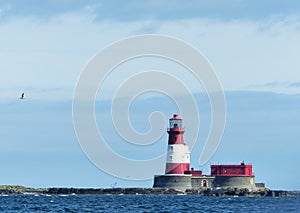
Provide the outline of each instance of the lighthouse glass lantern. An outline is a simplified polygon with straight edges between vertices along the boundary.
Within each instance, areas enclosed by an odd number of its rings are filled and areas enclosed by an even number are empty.
[[[183,128],[182,125],[182,120],[178,119],[170,119],[170,128]]]

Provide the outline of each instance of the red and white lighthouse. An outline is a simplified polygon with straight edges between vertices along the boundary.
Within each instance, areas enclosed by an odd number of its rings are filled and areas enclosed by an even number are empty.
[[[177,114],[174,114],[172,118],[169,119],[169,126],[168,131],[167,131],[169,135],[168,144],[168,148],[166,164],[166,169],[165,174],[172,174],[176,175],[181,174],[183,175],[185,171],[189,171],[190,169],[190,154],[189,147],[184,142],[183,133],[184,135],[184,130],[182,120]]]

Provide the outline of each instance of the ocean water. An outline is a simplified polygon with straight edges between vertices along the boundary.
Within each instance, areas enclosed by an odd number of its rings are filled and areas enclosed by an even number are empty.
[[[207,197],[184,195],[64,195],[47,196],[41,195],[11,195],[7,196],[0,196],[0,212],[270,212],[274,213],[281,212],[300,212],[300,196],[284,197]]]

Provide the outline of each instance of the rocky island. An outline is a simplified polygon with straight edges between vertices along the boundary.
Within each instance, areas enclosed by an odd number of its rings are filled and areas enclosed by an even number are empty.
[[[259,197],[274,197],[287,196],[300,195],[300,191],[296,191],[274,190],[267,189],[256,191],[250,191],[247,189],[229,189],[231,188],[223,189],[218,189],[196,190],[187,190],[184,192],[173,189],[163,188],[65,188],[61,187],[41,188],[33,188],[22,186],[18,186],[4,185],[0,187],[0,195],[21,194],[32,194],[49,195],[53,195],[84,194],[93,194],[97,195],[106,194],[151,194],[155,195],[166,194],[184,194],[188,195],[209,196],[219,197],[226,196],[236,196]]]

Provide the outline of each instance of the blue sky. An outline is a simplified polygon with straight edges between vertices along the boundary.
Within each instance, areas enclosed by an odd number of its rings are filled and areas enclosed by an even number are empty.
[[[24,2],[19,2],[15,0],[9,1],[2,1],[2,11],[4,17],[19,16],[34,16],[47,19],[60,14],[77,11],[82,11],[86,10],[93,11],[99,20],[100,21],[104,19],[124,21],[148,18],[153,18],[161,20],[171,20],[191,18],[216,18],[221,20],[242,19],[248,19],[255,20],[274,15],[288,15],[292,14],[297,15],[300,3],[296,1],[290,0],[285,1],[284,4],[279,0],[270,1],[266,0],[258,1],[233,0],[227,1],[218,0],[206,1],[193,0],[183,3],[179,0],[164,1],[154,0],[147,0],[143,1],[133,0],[126,1],[126,3],[120,4],[119,0],[107,1],[100,1],[96,0],[80,1],[79,0],[71,1],[66,0],[60,1],[53,0],[55,1],[48,0],[41,2],[37,0],[31,0]]]
[[[153,181],[128,181],[115,178],[101,171],[90,162],[81,150],[73,129],[72,118],[72,97],[77,80],[83,68],[94,55],[110,43],[128,36],[150,33],[169,35],[184,40],[203,53],[213,66],[226,92],[227,112],[227,122],[222,143],[210,163],[244,161],[253,163],[257,181],[265,181],[270,188],[299,189],[299,154],[300,146],[298,141],[300,137],[299,128],[300,69],[298,56],[300,48],[300,3],[296,1],[244,1],[240,0],[224,1],[190,1],[184,4],[179,1],[128,1],[124,3],[116,1],[28,1],[0,1],[0,110],[1,114],[0,125],[1,166],[2,172],[0,184],[20,184],[37,187],[44,186],[108,187],[115,182],[120,186],[142,186],[151,187]],[[122,140],[114,130],[108,115],[112,92],[123,77],[119,76],[118,82],[108,78],[103,95],[104,106],[96,109],[98,114],[104,116],[109,124],[105,132],[108,140],[115,141],[110,145],[123,155],[138,158],[160,154],[166,143],[166,133],[153,148],[157,151],[142,151],[140,157],[136,149],[115,143]],[[137,129],[144,132],[149,127],[144,118],[153,110],[161,110],[167,119],[178,108],[168,99],[159,96],[159,100],[150,99],[145,103],[144,99],[138,99],[131,112]],[[203,121],[200,130],[199,144],[204,142],[209,130],[209,105],[201,87],[191,82],[191,89],[197,99]],[[196,168],[201,149],[200,145],[193,149],[192,165]],[[121,68],[130,70],[134,67],[153,63],[149,60],[130,64]],[[163,69],[178,69],[173,64],[159,62]],[[26,100],[21,102],[18,98],[23,90],[26,94]],[[201,169],[209,173],[209,163]],[[188,76],[185,81],[192,82]]]

